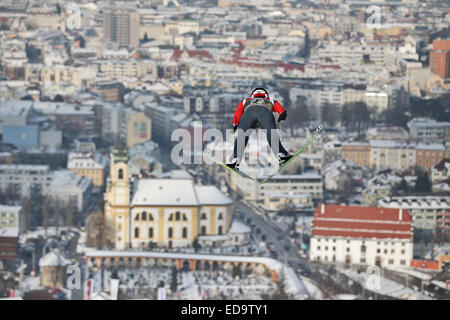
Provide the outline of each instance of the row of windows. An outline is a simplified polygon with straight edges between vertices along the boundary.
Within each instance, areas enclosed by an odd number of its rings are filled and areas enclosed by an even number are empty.
[[[366,258],[362,257],[364,258],[360,258],[360,263],[365,263],[367,262]],[[406,265],[406,260],[402,259],[401,261],[400,259],[400,265]],[[388,262],[388,264],[393,265],[394,263],[394,259],[389,259]],[[334,254],[331,258],[331,261],[336,261],[336,257]],[[325,256],[324,259],[324,261],[328,261],[329,260],[328,256]],[[316,259],[318,261],[320,261],[321,260],[319,256],[317,256]],[[347,262],[350,262],[349,259],[348,257]],[[377,260],[376,263],[376,265],[378,261],[379,263],[379,260]]]
[[[153,215],[150,213],[146,214],[148,213],[144,211],[143,212],[139,214],[139,213],[135,215],[135,221],[139,221],[139,220],[143,221],[147,221],[147,219],[150,221],[154,221]],[[175,212],[175,217],[173,213],[169,215],[168,221],[173,221],[175,218],[175,221],[180,221],[182,218],[182,221],[188,221],[187,218],[186,214],[182,214],[179,211]],[[204,212],[201,215],[201,220],[207,220],[207,216]],[[218,220],[223,220],[223,214],[221,211],[218,216]]]
[[[336,243],[336,239],[322,238],[317,238],[317,242],[321,242],[323,240],[325,242],[331,242]],[[377,241],[377,245],[381,245],[382,243],[382,241]],[[389,243],[388,241],[384,241],[384,245],[388,245]],[[390,242],[391,245],[395,245],[397,243],[392,241],[393,242]],[[346,243],[349,244],[350,242],[350,240],[346,240]],[[405,246],[405,242],[402,242],[402,246]],[[365,241],[363,241],[362,244],[365,245]]]
[[[149,238],[153,238],[154,236],[153,226],[148,229],[148,236]],[[140,232],[140,228],[136,227],[134,230],[134,236],[135,238],[139,238]],[[182,237],[183,239],[187,239],[187,229],[185,226],[182,230]],[[169,227],[168,230],[168,238],[173,238],[173,228]]]

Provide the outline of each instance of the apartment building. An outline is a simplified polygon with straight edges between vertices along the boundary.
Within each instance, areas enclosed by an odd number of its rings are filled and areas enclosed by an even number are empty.
[[[420,142],[441,142],[450,140],[450,122],[438,121],[432,119],[420,118],[415,118],[409,121],[407,125],[410,131],[410,135],[411,139]]]
[[[450,211],[450,198],[443,196],[400,196],[398,197],[386,197],[378,201],[378,206],[385,208],[393,208],[397,209],[402,208],[408,210],[411,214],[413,218],[413,225],[415,229],[425,230],[431,232],[435,232],[437,227],[450,228],[450,223],[447,217]]]
[[[343,142],[341,150],[342,154],[342,158],[352,161],[352,162],[364,167],[369,168],[371,164],[370,159],[370,144],[361,142]]]
[[[6,192],[13,197],[17,197],[22,198],[26,196],[32,196],[35,194],[47,194],[52,180],[52,175],[48,165],[32,165],[10,164],[0,164],[0,188],[2,192]]]
[[[141,143],[145,142],[151,139],[152,125],[151,119],[146,116],[144,112],[138,111],[128,108],[124,109],[123,116],[123,127],[122,131],[128,148],[130,148],[135,145]]]
[[[105,10],[103,16],[103,32],[105,41],[118,43],[120,46],[131,47],[137,47],[139,44],[139,40],[140,16],[138,12],[122,8],[110,8]]]
[[[446,149],[445,145],[437,143],[418,143],[416,146],[416,165],[426,171],[431,171],[431,168],[445,158],[446,154]]]
[[[68,160],[67,167],[68,170],[82,176],[92,179],[93,186],[97,188],[101,188],[105,182],[106,173],[108,162],[107,158],[98,153],[92,152],[70,152],[68,156]]]

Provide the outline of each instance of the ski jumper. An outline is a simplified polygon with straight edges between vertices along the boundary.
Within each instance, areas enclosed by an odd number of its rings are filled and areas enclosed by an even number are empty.
[[[283,113],[285,110],[279,102],[269,98],[247,98],[240,102],[236,109],[233,119],[233,125],[237,125],[238,131],[238,137],[235,139],[233,157],[238,159],[239,162],[241,159],[249,138],[249,129],[253,129],[257,128],[266,129],[266,134],[269,145],[276,156],[280,153],[285,156],[289,155],[281,143],[278,133],[273,112],[277,112],[279,114]],[[272,138],[276,141],[278,141],[278,145],[272,145]],[[237,142],[241,141],[244,139],[244,144]]]

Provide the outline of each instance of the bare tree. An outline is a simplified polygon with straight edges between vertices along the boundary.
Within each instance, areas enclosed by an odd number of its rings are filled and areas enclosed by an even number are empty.
[[[50,199],[46,195],[43,199],[42,209],[43,213],[43,221],[45,234],[45,238],[47,238],[47,233],[49,218],[49,205]]]
[[[74,206],[73,201],[70,201],[66,203],[64,212],[65,216],[65,225],[70,228],[71,227],[73,226],[74,214]]]
[[[56,229],[56,236],[58,236],[59,232],[59,226],[60,212],[60,208],[59,201],[56,197],[54,200],[54,221]]]
[[[88,219],[87,236],[87,241],[89,245],[98,248],[102,248],[105,243],[105,237],[104,218],[102,212],[95,212],[90,215]]]
[[[334,127],[338,122],[340,116],[340,112],[337,106],[332,104],[331,104],[326,103],[321,109],[321,118],[322,122],[324,122],[330,127]]]
[[[29,231],[30,230],[31,212],[31,207],[30,198],[28,197],[24,197],[22,201],[22,207],[24,215],[25,225],[25,231]]]

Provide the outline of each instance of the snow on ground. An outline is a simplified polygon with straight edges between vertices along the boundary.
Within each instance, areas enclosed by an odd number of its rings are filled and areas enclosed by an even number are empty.
[[[37,290],[41,288],[42,288],[40,284],[40,277],[38,276],[34,277],[29,276],[25,277],[22,283],[22,287],[24,291],[33,290]]]
[[[44,238],[45,236],[45,228],[41,227],[39,227],[35,229],[37,230],[32,231],[28,231],[22,234],[21,235],[19,241],[21,243],[25,243],[29,239],[37,238],[41,237]],[[56,231],[56,227],[48,227],[47,230],[47,237],[55,236],[57,235]],[[74,228],[62,227],[58,227],[58,232],[60,235],[62,231],[66,231],[65,232],[69,231],[80,232],[78,229]]]
[[[395,298],[413,300],[430,300],[430,298],[410,288],[408,288],[403,285],[375,274],[370,274],[363,272],[357,272],[353,270],[349,269],[341,269],[340,272],[341,272],[353,280],[361,284],[366,289],[379,294],[390,296]]]
[[[201,297],[198,291],[199,289],[195,279],[192,272],[183,272],[182,275],[183,290],[184,294],[188,300],[199,300],[202,298]]]
[[[303,282],[306,287],[308,292],[309,292],[310,299],[317,300],[323,300],[324,298],[324,296],[321,290],[309,279],[305,277],[301,276],[300,277],[301,281]]]
[[[416,270],[408,268],[395,268],[387,266],[386,269],[392,270],[399,273],[404,273],[410,275],[419,279],[425,280],[427,281],[431,280],[432,276],[430,274]]]

